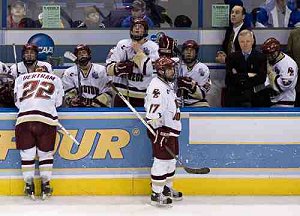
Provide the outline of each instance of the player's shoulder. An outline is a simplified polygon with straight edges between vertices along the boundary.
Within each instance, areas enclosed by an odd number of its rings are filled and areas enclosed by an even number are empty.
[[[158,50],[159,48],[158,44],[150,40],[147,40],[144,45],[148,47],[156,50],[157,49]]]
[[[93,66],[95,70],[100,71],[105,71],[106,69],[106,67],[100,64],[96,63],[92,63]]]
[[[197,62],[197,65],[196,63],[195,68],[199,71],[200,68],[203,72],[203,69],[205,71],[209,71],[209,69],[207,65],[201,62]]]
[[[66,69],[63,74],[66,75],[70,76],[72,74],[77,74],[78,73],[77,70],[77,66],[75,65],[73,66],[72,66]]]
[[[123,39],[119,41],[116,46],[119,48],[122,48],[123,46],[127,46],[131,44],[131,39]]]

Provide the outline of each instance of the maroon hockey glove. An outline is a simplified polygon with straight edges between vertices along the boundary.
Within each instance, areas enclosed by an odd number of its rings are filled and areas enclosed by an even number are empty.
[[[168,36],[164,35],[163,35],[159,38],[158,42],[159,48],[159,52],[160,56],[165,56],[171,58],[175,56],[176,56],[175,51],[174,52],[176,45],[176,41],[172,38]]]
[[[131,74],[133,73],[134,63],[135,62],[129,61],[123,61],[125,62],[120,62],[115,65],[115,75],[118,76],[122,76],[126,75]]]
[[[197,84],[192,78],[188,77],[178,77],[177,84],[178,85],[178,89],[182,89],[188,91],[188,92],[193,94],[194,92],[195,94]]]
[[[77,97],[72,98],[70,101],[70,106],[75,107],[86,107],[91,106],[91,100],[89,99],[77,96]]]

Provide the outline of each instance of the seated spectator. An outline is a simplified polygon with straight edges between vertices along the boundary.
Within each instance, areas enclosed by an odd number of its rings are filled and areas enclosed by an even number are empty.
[[[130,15],[124,19],[121,25],[121,27],[127,27],[129,28],[131,26],[133,19],[140,18],[144,19],[148,24],[149,28],[155,27],[154,26],[154,24],[150,18],[145,14],[146,10],[146,5],[144,1],[142,0],[136,0],[132,3],[131,10],[131,15]]]
[[[175,18],[174,22],[174,26],[177,27],[186,27],[190,28],[192,25],[192,21],[188,16],[184,15],[179,15]]]
[[[290,16],[288,27],[300,27],[300,0],[297,0],[296,3],[296,9],[292,11],[291,15]]]
[[[256,27],[264,28],[269,27],[288,27],[290,16],[292,11],[289,7],[286,0],[273,0],[271,1],[266,1],[265,5],[262,6],[261,9],[257,15],[257,18]]]
[[[100,9],[95,6],[84,7],[84,21],[78,21],[77,25],[77,27],[75,23],[75,28],[85,28],[92,29],[105,28],[105,26],[100,20]]]
[[[131,12],[130,10],[129,3],[128,4],[127,0],[123,0],[123,6],[121,7],[117,7],[113,10],[111,10],[107,16],[104,19],[102,23],[104,24],[106,28],[113,27],[121,27],[121,24],[124,19],[128,16],[129,16]],[[132,3],[131,0],[130,3]],[[116,7],[116,4],[115,5]]]
[[[145,0],[146,4],[146,13],[153,22],[155,27],[172,27],[173,25],[172,19],[169,17],[165,8],[161,6],[156,4],[156,0]]]
[[[20,1],[15,1],[11,6],[9,11],[9,15],[7,18],[7,27],[10,28],[34,28],[35,26],[35,22],[31,19],[27,17],[26,16],[26,5],[24,2]]]

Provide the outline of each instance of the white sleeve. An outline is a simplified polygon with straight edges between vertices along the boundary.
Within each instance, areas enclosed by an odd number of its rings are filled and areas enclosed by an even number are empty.
[[[62,105],[64,93],[63,87],[61,79],[57,77],[58,78],[56,84],[56,88],[57,92],[56,90],[55,106],[58,107]]]
[[[18,75],[17,73],[16,64],[12,64],[14,65],[11,65],[10,70],[11,75],[16,79]]]
[[[63,77],[61,79],[64,91],[66,92],[78,87],[76,85],[74,82],[73,78],[70,76],[71,68],[70,68],[68,69],[63,73]]]
[[[211,84],[210,73],[209,68],[205,65],[199,68],[199,75],[201,79],[200,78],[198,84],[201,90],[202,91],[206,94],[210,89],[211,88]]]
[[[20,103],[19,98],[18,92],[19,80],[21,80],[17,78],[15,81],[14,90],[14,98],[16,107],[19,108]]]
[[[150,87],[147,91],[145,102],[146,118],[148,119],[148,123],[155,129],[164,125],[164,119],[163,121],[164,115],[165,106],[161,89],[157,88],[152,88]]]
[[[286,70],[275,78],[275,84],[278,89],[282,92],[284,92],[291,89],[295,88],[297,81],[298,74],[297,73],[298,69],[297,66],[293,67],[294,66],[289,66],[285,68],[287,69]]]

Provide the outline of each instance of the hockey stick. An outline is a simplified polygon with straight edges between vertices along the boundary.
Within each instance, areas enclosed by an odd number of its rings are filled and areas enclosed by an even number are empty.
[[[124,102],[136,116],[144,125],[150,131],[153,136],[156,136],[156,134],[154,130],[151,127],[141,116],[136,110],[126,99],[122,94],[114,85],[111,81],[110,83],[108,83],[117,94]],[[178,156],[173,153],[171,149],[167,146],[165,146],[166,149],[169,154],[182,166],[187,173],[196,174],[208,174],[210,171],[210,169],[206,167],[200,168],[191,168],[184,165],[182,161],[178,158]]]
[[[73,140],[76,145],[80,146],[80,143],[66,130],[58,121],[57,125],[67,136]]]
[[[13,48],[14,59],[16,66],[17,76],[19,76],[18,66],[17,57],[16,51],[16,47],[15,43],[12,44]]]
[[[80,75],[80,71],[79,64],[76,64],[77,68],[78,78],[78,94],[81,98],[82,96],[81,82]],[[64,57],[70,60],[75,63],[76,63],[77,58],[72,52],[68,51],[67,51],[64,53]]]

